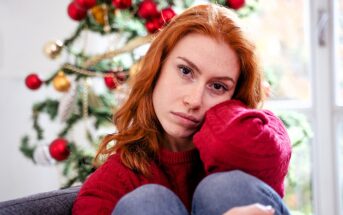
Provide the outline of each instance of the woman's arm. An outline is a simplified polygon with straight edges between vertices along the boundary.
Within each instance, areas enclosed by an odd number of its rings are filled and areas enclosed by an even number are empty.
[[[103,165],[92,174],[89,177],[83,185],[73,205],[73,209],[72,210],[73,214],[80,214],[84,215],[91,214],[104,215],[110,214],[121,197],[132,190],[127,182],[129,171],[125,171],[120,161],[118,156],[114,155],[107,160]]]
[[[236,169],[241,170],[258,178],[266,183],[277,191],[282,198],[284,194],[284,189],[283,185],[284,179],[288,171],[288,167],[291,155],[291,143],[286,130],[281,120],[276,117],[273,113],[267,110],[249,109],[244,104],[237,100],[230,100],[217,105],[209,110],[206,114],[204,123],[200,131],[195,134],[193,140],[195,145],[198,149],[206,171],[208,175],[215,172],[228,171]]]

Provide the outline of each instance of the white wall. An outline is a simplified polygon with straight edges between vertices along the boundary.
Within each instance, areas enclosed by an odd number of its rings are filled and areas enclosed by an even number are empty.
[[[52,73],[64,59],[60,59],[56,61],[52,61],[47,58],[42,51],[43,46],[48,40],[65,39],[71,35],[76,26],[75,22],[69,19],[67,15],[66,10],[69,0],[48,1],[44,0],[25,1],[15,0],[0,0],[0,135],[0,201],[11,199],[39,192],[47,191],[59,188],[59,174],[56,167],[44,167],[35,165],[29,160],[24,157],[19,150],[20,140],[23,135],[32,131],[31,107],[34,102],[42,100],[46,98],[49,92],[43,89],[36,91],[32,91],[27,89],[24,84],[24,80],[27,75],[32,72],[37,72],[41,77],[45,78],[49,77]],[[48,137],[54,138],[54,129],[48,123],[45,125],[50,131]]]

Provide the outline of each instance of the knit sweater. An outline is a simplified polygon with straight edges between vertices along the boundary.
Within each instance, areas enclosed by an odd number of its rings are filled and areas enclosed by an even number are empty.
[[[192,196],[197,185],[205,175],[203,167],[197,150],[193,149],[185,152],[173,152],[165,150],[160,151],[159,161],[151,164],[152,177],[146,177],[137,174],[129,169],[122,163],[118,154],[113,155],[100,167],[92,174],[89,177],[83,185],[73,205],[73,214],[90,214],[95,215],[110,214],[120,198],[129,192],[142,185],[152,183],[162,185],[172,190],[182,201],[189,211],[191,207]]]
[[[268,110],[258,109],[251,109],[238,100],[230,100],[212,107],[206,114],[204,123],[200,130],[193,136],[193,142],[199,151],[201,159],[203,162],[206,174],[233,170],[238,169],[256,177],[268,184],[282,197],[284,196],[284,180],[287,173],[291,155],[291,143],[286,130],[281,120]]]

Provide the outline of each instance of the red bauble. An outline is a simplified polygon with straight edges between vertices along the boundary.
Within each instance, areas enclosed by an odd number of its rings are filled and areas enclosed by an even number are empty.
[[[71,2],[68,6],[67,11],[70,18],[74,20],[79,21],[83,19],[87,16],[87,10],[83,8],[74,2]]]
[[[49,151],[51,156],[52,157],[58,161],[62,161],[68,158],[70,154],[70,149],[69,149],[67,140],[66,140],[63,138],[57,138],[51,143],[49,147]]]
[[[132,0],[112,0],[112,4],[117,8],[120,9],[124,9],[128,8],[132,6]]]
[[[173,10],[173,9],[169,7],[170,8],[166,8],[161,11],[160,17],[160,21],[162,24],[163,26],[165,23],[169,23],[169,22],[176,14]]]
[[[28,75],[25,80],[25,83],[28,88],[34,90],[38,89],[41,85],[42,83],[41,79],[37,76],[39,75],[33,73],[33,74]]]
[[[115,89],[117,87],[118,83],[115,77],[111,75],[107,75],[109,76],[105,76],[104,79],[105,85],[110,89]]]
[[[245,4],[245,0],[227,0],[227,3],[230,8],[237,10],[244,6]]]
[[[139,16],[145,19],[148,19],[153,17],[158,16],[159,12],[158,12],[156,3],[152,0],[145,0],[141,3],[140,4],[138,10],[138,12],[137,12]]]
[[[97,2],[96,0],[74,0],[74,1],[77,5],[85,10],[87,10],[95,6]]]
[[[148,22],[145,23],[145,26],[146,28],[149,33],[153,33],[157,31],[158,29],[162,27],[163,24],[161,22],[159,17],[154,18],[146,21]]]

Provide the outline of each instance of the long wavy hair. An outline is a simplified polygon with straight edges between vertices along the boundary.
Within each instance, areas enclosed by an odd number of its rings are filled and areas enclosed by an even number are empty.
[[[106,158],[113,153],[119,153],[123,164],[135,172],[148,176],[150,172],[149,167],[150,161],[156,157],[159,149],[159,137],[163,130],[158,120],[153,107],[152,98],[153,91],[160,73],[161,68],[169,54],[181,38],[190,33],[199,33],[220,40],[225,41],[236,53],[239,59],[240,67],[240,74],[233,97],[232,98],[240,100],[250,107],[256,108],[262,100],[261,77],[261,72],[258,66],[255,54],[255,47],[246,37],[241,28],[238,24],[235,15],[228,9],[219,5],[209,4],[204,5],[199,5],[189,8],[179,15],[173,18],[171,22],[161,30],[152,42],[150,47],[141,63],[139,71],[135,75],[130,93],[127,100],[119,110],[115,114],[113,118],[114,123],[117,129],[116,133],[107,135],[100,145],[95,158],[95,163],[100,165],[102,157]]]

